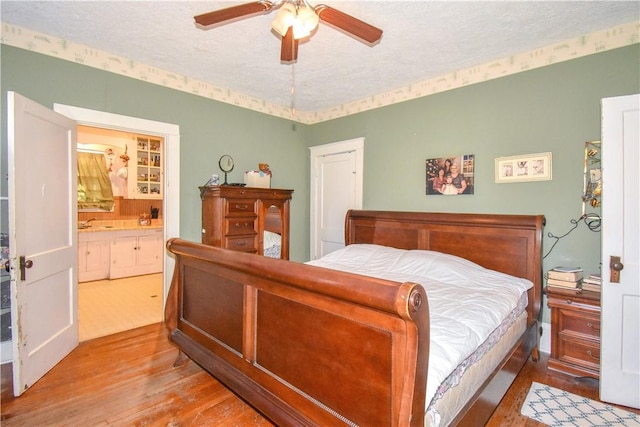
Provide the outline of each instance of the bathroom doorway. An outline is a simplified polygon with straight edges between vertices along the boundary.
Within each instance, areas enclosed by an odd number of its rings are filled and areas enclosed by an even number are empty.
[[[180,147],[179,126],[172,124],[159,122],[63,105],[55,104],[53,109],[75,120],[78,125],[101,129],[108,132],[121,132],[129,134],[158,136],[164,142],[162,148],[163,162],[162,199],[144,199],[145,212],[150,210],[152,204],[145,202],[153,202],[153,206],[160,209],[162,216],[162,231],[163,255],[161,273],[155,274],[146,274],[125,279],[121,278],[104,283],[105,287],[124,285],[135,283],[147,284],[152,291],[146,290],[141,291],[143,295],[147,293],[147,297],[161,307],[160,312],[155,311],[154,315],[163,320],[163,310],[170,284],[174,264],[173,260],[164,249],[164,243],[171,237],[179,236],[179,208],[180,204],[179,189],[179,167]],[[128,147],[127,155],[137,163],[137,157],[132,156],[132,148]],[[118,167],[114,172],[120,172]],[[161,303],[157,304],[159,298]],[[83,312],[81,307],[79,313]]]
[[[165,150],[163,137],[81,125],[77,125],[78,164],[78,321],[80,342],[162,321],[162,261],[164,242],[160,237],[164,217],[162,207]],[[108,201],[95,202],[96,193],[100,196],[107,195]],[[95,178],[95,174],[104,179]]]

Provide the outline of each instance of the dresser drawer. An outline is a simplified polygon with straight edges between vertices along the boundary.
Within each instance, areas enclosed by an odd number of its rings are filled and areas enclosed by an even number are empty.
[[[256,209],[256,200],[251,199],[245,200],[240,200],[228,199],[226,205],[226,215],[240,214],[255,213]]]
[[[595,372],[599,372],[600,358],[600,348],[599,343],[581,339],[561,333],[559,337],[558,355],[557,359],[563,362],[582,367]]]
[[[233,238],[225,238],[225,248],[232,250],[244,252],[257,253],[257,235],[252,236]]]
[[[600,318],[597,314],[591,315],[585,311],[568,310],[568,309],[561,308],[557,310],[559,314],[558,325],[558,333],[568,332],[590,336],[599,341],[600,337]]]
[[[225,228],[227,236],[234,236],[252,234],[256,234],[255,218],[238,217],[236,218],[225,218]]]

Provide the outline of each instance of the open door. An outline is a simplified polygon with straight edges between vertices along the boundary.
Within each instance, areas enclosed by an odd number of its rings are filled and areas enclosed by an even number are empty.
[[[13,92],[8,92],[8,130],[9,208],[11,307],[13,339],[13,381],[14,395],[19,396],[78,345],[77,304],[77,227],[76,122]]]
[[[600,400],[640,409],[640,172],[640,95],[602,99],[602,158],[603,180],[602,205],[602,256],[601,345]]]

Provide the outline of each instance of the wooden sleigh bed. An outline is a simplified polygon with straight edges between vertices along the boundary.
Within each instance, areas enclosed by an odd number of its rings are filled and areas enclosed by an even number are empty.
[[[276,424],[295,426],[306,425],[425,426],[425,394],[430,346],[430,303],[424,287],[415,283],[401,283],[299,263],[221,249],[172,238],[166,245],[175,256],[176,264],[165,315],[171,339],[181,351],[179,359],[188,356]],[[460,256],[489,269],[530,280],[534,286],[527,291],[526,325],[486,377],[476,380],[478,386],[445,423],[455,425],[484,425],[521,368],[530,356],[537,358],[542,287],[541,253],[544,216],[428,213],[368,211],[350,211],[345,219],[346,245],[367,243],[405,249],[424,249]]]

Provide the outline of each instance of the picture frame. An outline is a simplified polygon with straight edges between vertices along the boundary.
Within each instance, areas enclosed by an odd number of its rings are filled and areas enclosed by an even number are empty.
[[[552,152],[539,153],[495,158],[495,183],[511,183],[533,181],[545,181],[552,180]]]
[[[436,158],[428,158],[425,163],[426,169],[425,195],[473,195],[475,186],[474,180],[475,170],[475,154],[466,154],[464,155],[451,156]]]

